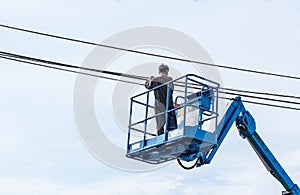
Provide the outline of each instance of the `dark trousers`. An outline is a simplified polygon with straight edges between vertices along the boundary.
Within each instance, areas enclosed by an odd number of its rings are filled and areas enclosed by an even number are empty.
[[[160,114],[160,115],[156,117],[157,133],[159,135],[163,134],[164,132],[164,126],[166,122],[166,117],[165,113],[166,109],[166,105],[156,100],[155,103],[155,115]],[[170,111],[172,112],[168,112],[168,120],[167,129],[168,131],[171,130],[177,129],[177,122],[176,115],[175,111]],[[172,104],[170,107],[169,105],[169,110],[174,108]]]

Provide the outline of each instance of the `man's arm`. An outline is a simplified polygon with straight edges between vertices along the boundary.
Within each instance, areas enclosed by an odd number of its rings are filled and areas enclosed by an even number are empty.
[[[147,89],[151,89],[154,88],[154,84],[153,86],[154,82],[153,83],[154,76],[152,76],[146,81],[145,86]]]

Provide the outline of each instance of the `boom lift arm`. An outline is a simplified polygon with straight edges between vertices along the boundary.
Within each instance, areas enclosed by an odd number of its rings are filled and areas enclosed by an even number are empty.
[[[263,141],[260,137],[256,131],[255,121],[251,114],[246,110],[242,102],[240,97],[236,97],[233,101],[229,107],[218,125],[216,130],[217,138],[217,147],[213,148],[211,152],[202,157],[198,162],[197,166],[200,166],[204,164],[209,164],[216,153],[228,132],[234,122],[235,122],[239,132],[240,136],[248,141],[268,171],[282,184],[286,191],[282,192],[283,195],[300,195],[300,190],[298,186],[294,183],[279,163]]]

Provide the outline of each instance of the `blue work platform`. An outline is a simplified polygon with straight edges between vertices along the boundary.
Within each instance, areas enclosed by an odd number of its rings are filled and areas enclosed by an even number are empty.
[[[175,159],[180,159],[186,161],[192,161],[198,158],[202,155],[208,153],[217,146],[217,137],[215,133],[218,115],[218,94],[219,84],[196,75],[190,74],[163,84],[157,87],[134,96],[131,98],[130,111],[130,116],[128,130],[127,157],[137,160],[153,164],[161,163]],[[161,113],[154,114],[154,103],[153,92],[164,86],[167,94],[167,103],[166,108],[169,108],[170,96],[173,92],[175,106]],[[157,136],[155,122],[160,115],[164,115],[166,123],[164,130],[164,134]],[[168,114],[171,112],[176,112],[178,128],[173,130],[168,131],[166,127],[168,126]]]

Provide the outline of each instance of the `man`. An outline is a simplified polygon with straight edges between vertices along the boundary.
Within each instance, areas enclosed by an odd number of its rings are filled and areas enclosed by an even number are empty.
[[[173,91],[174,87],[173,83],[170,83],[169,100],[167,100],[167,85],[165,85],[154,90],[155,100],[155,107],[154,105],[155,113],[156,115],[161,113],[165,113],[156,117],[157,130],[157,134],[160,135],[164,133],[164,127],[166,120],[165,112],[166,110],[166,106],[167,102],[169,103],[168,110],[170,110],[174,108],[173,101]],[[169,68],[166,64],[161,64],[158,69],[159,69],[159,75],[158,77],[154,77],[152,76],[146,81],[145,86],[147,89],[151,89],[156,87],[162,84],[170,81],[173,80],[171,77],[168,77]],[[169,130],[177,129],[177,123],[175,111],[171,111],[173,112],[168,112],[168,124],[166,128]]]

